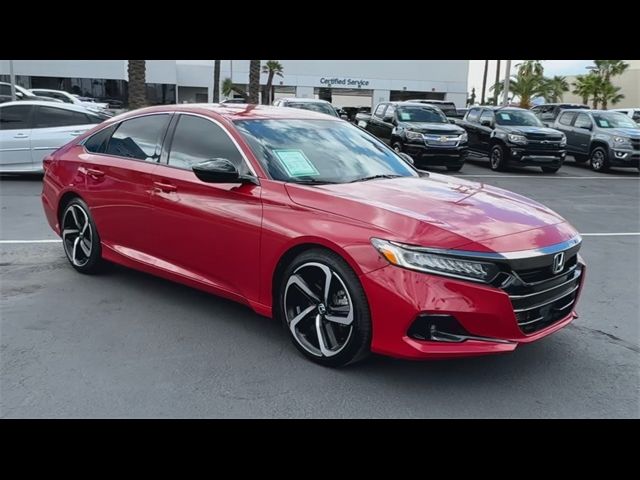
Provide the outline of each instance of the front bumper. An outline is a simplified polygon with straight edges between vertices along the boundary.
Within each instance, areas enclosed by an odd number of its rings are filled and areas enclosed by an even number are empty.
[[[559,167],[562,165],[566,156],[566,149],[557,150],[532,149],[525,146],[518,146],[508,145],[507,148],[509,153],[508,157],[508,161],[513,164],[519,164],[525,166],[538,166]]]
[[[451,166],[459,166],[463,165],[466,158],[468,149],[467,145],[455,146],[446,146],[442,147],[431,145],[426,145],[423,142],[419,143],[404,143],[404,152],[408,154],[415,160],[417,166],[424,165]]]
[[[609,149],[609,161],[610,165],[614,166],[623,167],[640,167],[640,150],[634,149],[622,149]]]
[[[520,343],[530,343],[546,336],[569,324],[577,315],[574,310],[578,295],[584,282],[584,263],[580,261],[582,272],[573,305],[563,317],[545,327],[530,334],[525,334],[518,324],[511,299],[505,291],[492,286],[413,271],[390,265],[361,276],[361,280],[369,301],[373,324],[372,351],[397,358],[418,359],[464,357],[513,351]],[[409,330],[419,316],[424,315],[451,315],[470,334],[470,338],[460,342],[447,342],[417,339],[409,335]]]

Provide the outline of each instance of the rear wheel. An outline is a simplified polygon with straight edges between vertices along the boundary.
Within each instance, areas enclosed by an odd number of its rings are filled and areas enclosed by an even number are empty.
[[[309,359],[324,366],[339,367],[361,360],[369,353],[371,337],[371,324],[369,308],[364,291],[355,273],[341,257],[333,252],[320,249],[312,249],[302,253],[286,268],[279,290],[278,312],[293,343],[299,351]]]
[[[606,150],[602,147],[595,147],[591,153],[590,159],[590,163],[591,167],[594,171],[601,172],[607,171],[609,168],[609,164]]]
[[[504,149],[501,145],[497,144],[492,147],[490,155],[490,165],[492,170],[497,171],[504,171],[506,166],[506,161],[504,157]]]
[[[90,213],[88,205],[84,201],[79,198],[74,198],[66,205],[61,218],[61,234],[65,253],[72,266],[79,272],[88,274],[98,272],[102,266],[101,247],[100,238]]]

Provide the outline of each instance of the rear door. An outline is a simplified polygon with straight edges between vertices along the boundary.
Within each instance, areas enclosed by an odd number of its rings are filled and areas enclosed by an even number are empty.
[[[495,124],[494,111],[485,108],[480,115],[480,122],[478,126],[478,148],[481,153],[489,155],[491,137]]]
[[[591,140],[593,125],[591,118],[586,113],[578,113],[573,125],[572,138],[575,153],[582,154],[588,154]]]
[[[394,104],[388,104],[388,105],[384,113],[384,117],[380,120],[379,126],[380,132],[379,137],[384,143],[391,144],[391,136],[394,126],[394,120],[395,116],[396,108]]]
[[[467,133],[468,137],[468,144],[470,149],[476,152],[480,152],[479,125],[479,120],[481,109],[479,108],[471,108],[468,112],[465,120],[461,124],[465,129]]]
[[[149,228],[151,216],[151,193],[153,186],[153,174],[158,165],[163,140],[172,115],[168,112],[144,115],[125,120],[98,132],[84,142],[86,154],[81,155],[82,163],[81,167],[86,176],[86,190],[87,200],[101,237],[103,245],[126,257],[134,259],[143,263],[154,264],[153,259],[148,256],[154,241]]]
[[[35,106],[31,139],[33,168],[42,168],[42,162],[43,158],[91,128],[102,121],[99,117],[78,111],[52,106]]]
[[[9,171],[32,170],[31,142],[31,128],[33,105],[9,105],[0,107],[0,171]]]
[[[375,110],[372,114],[369,122],[366,128],[372,134],[379,138],[382,138],[382,121],[387,104],[386,103],[382,103],[377,106]]]

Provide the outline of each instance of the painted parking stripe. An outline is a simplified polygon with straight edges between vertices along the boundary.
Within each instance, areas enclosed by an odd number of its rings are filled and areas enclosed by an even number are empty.
[[[37,244],[56,243],[60,243],[62,239],[42,239],[40,240],[0,240],[0,244]]]
[[[604,236],[640,236],[640,232],[614,232],[610,233],[580,233],[581,236],[591,236],[595,237]]]
[[[528,178],[551,179],[607,179],[616,180],[620,179],[631,180],[640,180],[640,176],[561,176],[555,175],[551,176],[535,175],[503,175],[473,174],[460,174],[451,176],[462,177],[487,178],[494,178],[498,179],[505,178]]]

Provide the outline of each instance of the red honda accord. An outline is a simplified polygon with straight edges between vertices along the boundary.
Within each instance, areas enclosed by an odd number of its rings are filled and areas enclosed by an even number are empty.
[[[42,198],[48,222],[63,239],[64,250],[72,266],[81,273],[94,273],[106,259],[244,303],[263,316],[280,318],[295,346],[308,358],[326,366],[341,366],[361,359],[371,352],[404,358],[444,358],[512,351],[520,344],[534,341],[567,325],[576,317],[575,304],[584,279],[585,265],[578,253],[582,241],[576,230],[557,214],[538,203],[505,190],[434,173],[419,175],[409,162],[368,133],[343,120],[306,110],[229,104],[159,106],[129,112],[102,123],[46,158]]]

